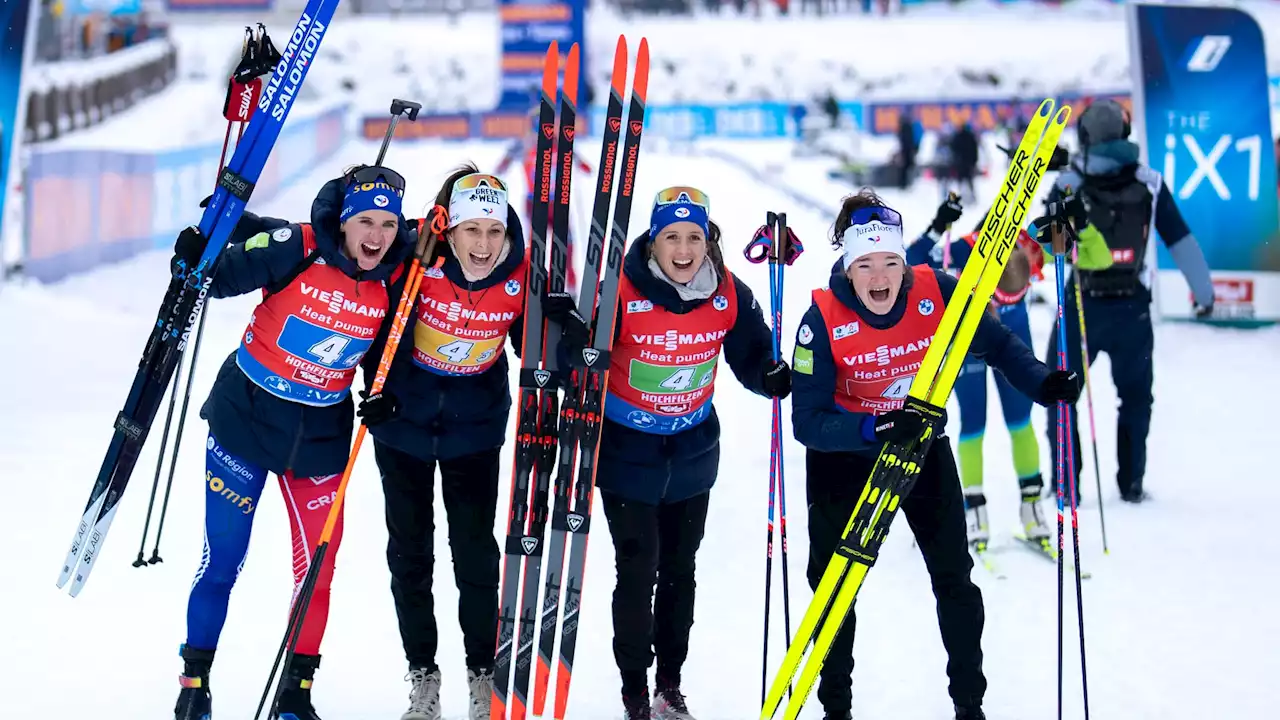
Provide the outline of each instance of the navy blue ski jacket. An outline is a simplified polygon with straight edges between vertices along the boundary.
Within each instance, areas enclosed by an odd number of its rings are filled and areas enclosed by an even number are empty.
[[[262,466],[278,475],[290,470],[299,478],[342,473],[351,449],[354,409],[350,396],[341,403],[320,408],[280,399],[251,382],[236,365],[234,350],[227,358],[200,413],[223,448],[244,461]],[[292,275],[305,259],[301,227],[281,219],[245,214],[234,230],[230,244],[220,255],[210,291],[212,298],[232,297],[271,287]],[[362,274],[355,262],[342,253],[339,216],[344,196],[342,180],[332,180],[323,187],[312,204],[311,221],[317,246],[326,264],[363,281],[387,280],[411,250],[409,226],[402,216],[397,237],[380,266]],[[271,239],[264,244],[246,242],[258,233],[267,233]],[[388,325],[394,308],[388,314]]]
[[[506,350],[487,371],[467,376],[444,376],[427,371],[412,362],[413,338],[418,313],[412,313],[389,371],[384,391],[396,397],[400,410],[396,417],[368,429],[376,441],[426,461],[448,460],[500,447],[505,442],[507,421],[512,403]],[[458,261],[447,244],[437,245],[437,251],[444,260],[441,269],[447,279],[462,292],[479,293],[505,282],[524,260],[526,253],[521,225],[515,210],[509,207],[507,223],[507,240],[511,248],[506,257],[486,278],[473,282],[467,280]],[[366,378],[371,381],[385,345],[389,324],[384,326],[363,361]],[[509,336],[514,352],[519,356],[523,330],[522,314],[511,326]],[[399,298],[404,288],[402,279],[392,287],[392,298]]]
[[[670,435],[650,434],[605,420],[603,424],[596,481],[599,488],[633,500],[654,505],[678,502],[709,491],[718,476],[720,424],[713,404],[708,419],[690,429]],[[772,335],[749,287],[730,272],[738,298],[737,320],[723,340],[723,356],[735,376],[748,390],[763,396],[763,368],[772,358]],[[675,314],[686,314],[709,300],[682,300],[673,286],[653,275],[647,264],[648,232],[632,242],[624,261],[623,272],[641,294],[657,306]],[[615,326],[615,342],[622,325],[619,321]]]
[[[792,372],[792,422],[795,439],[808,448],[822,452],[851,452],[868,455],[877,455],[882,445],[864,435],[864,421],[870,414],[846,411],[835,403],[836,375],[828,331],[817,305],[813,303],[803,316],[797,338],[797,347],[802,346],[812,351],[812,372]],[[1037,360],[1032,351],[1010,330],[989,313],[984,313],[978,325],[969,352],[1003,374],[1014,388],[1043,405],[1041,387],[1052,369]],[[842,262],[837,260],[832,269],[830,287],[839,301],[857,313],[860,322],[877,329],[888,329],[901,320],[908,305],[909,291],[901,292],[892,310],[887,315],[877,315],[867,310],[858,298],[845,275]],[[939,270],[934,270],[946,305],[957,285],[956,279]],[[810,336],[807,343],[801,341],[801,336]]]

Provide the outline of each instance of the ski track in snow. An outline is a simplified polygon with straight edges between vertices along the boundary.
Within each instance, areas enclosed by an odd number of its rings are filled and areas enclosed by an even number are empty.
[[[14,339],[0,365],[9,380],[0,391],[0,444],[9,512],[0,532],[5,549],[6,621],[0,625],[0,718],[44,717],[71,684],[76,704],[106,718],[166,718],[176,695],[188,591],[201,550],[203,441],[208,426],[196,416],[223,357],[235,347],[257,295],[212,302],[161,550],[164,564],[132,569],[162,430],[166,399],[91,581],[74,601],[54,587],[55,575],[109,438],[166,280],[167,252],[153,252],[55,285],[6,285],[0,292],[0,325]],[[1080,522],[1082,565],[1094,575],[1083,584],[1092,718],[1274,718],[1280,623],[1274,611],[1276,538],[1265,529],[1280,495],[1263,447],[1270,409],[1280,403],[1273,367],[1280,330],[1242,331],[1172,323],[1156,327],[1156,396],[1147,485],[1155,500],[1139,508],[1120,504],[1114,484],[1115,399],[1105,355],[1091,371],[1111,554],[1102,555],[1087,419],[1081,403],[1086,466]],[[739,720],[758,715],[769,422],[769,402],[746,392],[725,371],[714,401],[724,424],[722,463],[699,559],[697,617],[684,676],[691,709],[701,720]],[[376,465],[365,447],[353,477],[315,702],[325,717],[358,720],[399,717],[408,691],[385,560],[385,525]],[[1056,700],[1056,569],[1013,544],[1018,497],[995,387],[989,390],[987,485],[996,561],[1009,577],[1000,581],[976,567],[987,610],[984,642],[988,716],[994,720],[1053,717]],[[898,521],[860,597],[854,716],[918,720],[950,718],[945,665],[928,578],[904,522]],[[676,183],[707,188],[727,239],[726,260],[767,306],[767,270],[745,262],[739,251],[769,209],[785,211],[808,252],[788,273],[784,336],[788,355],[811,289],[824,283],[836,254],[825,241],[831,220],[787,201],[719,160],[663,152],[663,145],[648,142],[642,152],[630,237],[643,231],[654,191]],[[284,627],[291,588],[289,531],[278,492],[270,482],[260,503],[250,555],[235,591],[211,681],[217,718],[245,718],[255,708]],[[619,684],[611,649],[612,549],[599,507],[591,549],[570,718],[620,717]],[[436,593],[446,717],[464,717],[467,703],[454,586],[441,505],[438,499]],[[394,145],[387,160],[411,178],[406,210],[420,212],[449,168],[468,157],[491,169],[503,150],[498,144]],[[807,604],[804,453],[787,430],[786,444],[792,629]],[[348,164],[373,157],[377,144],[353,142],[310,178],[255,212],[304,219],[316,188]],[[1066,576],[1066,717],[1082,717],[1073,579]],[[885,199],[906,213],[913,238],[933,215],[937,190],[924,182],[909,194],[886,189]],[[815,166],[803,190],[834,209],[846,190]],[[775,573],[769,671],[783,656],[781,579]],[[1032,307],[1035,351],[1043,356],[1052,322],[1052,305]],[[1050,466],[1043,409],[1035,410],[1043,468]],[[757,145],[738,145],[758,163],[782,161]],[[504,472],[496,533],[503,534],[508,498]],[[599,142],[588,140],[577,151],[594,166]],[[594,179],[578,172],[577,193],[591,193]],[[511,172],[513,200],[523,200],[520,173]],[[990,199],[997,178],[979,183],[981,197]],[[822,717],[812,697],[801,717]],[[952,437],[958,430],[958,407],[951,403]]]

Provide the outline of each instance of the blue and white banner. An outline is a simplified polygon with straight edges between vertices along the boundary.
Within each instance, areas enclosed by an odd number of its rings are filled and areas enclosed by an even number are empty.
[[[1277,200],[1277,180],[1263,34],[1254,19],[1242,10],[1226,7],[1136,4],[1129,7],[1131,66],[1134,77],[1134,140],[1143,148],[1146,162],[1163,175],[1164,181],[1204,251],[1218,290],[1218,313],[1224,318],[1271,321],[1280,320],[1280,218]],[[1160,273],[1157,303],[1162,316],[1187,317],[1192,309],[1188,288],[1162,243],[1157,243]]]
[[[586,86],[590,77],[585,28],[585,0],[501,0],[499,12],[502,37],[501,76],[501,92],[497,111],[525,113],[538,105],[544,61],[547,50],[553,40],[557,42],[562,68],[573,42],[579,45],[579,74],[578,103],[580,108],[586,104]]]
[[[25,120],[25,95],[22,85],[24,65],[28,64],[31,47],[28,40],[33,35],[37,13],[33,11],[38,0],[10,0],[0,4],[0,27],[4,27],[0,39],[0,262],[4,257],[4,238],[5,200],[12,176],[16,175],[12,161],[21,145]]]
[[[25,200],[26,233],[25,274],[47,283],[155,248],[171,247],[178,232],[200,218],[199,202],[213,191],[222,147],[220,143],[154,152],[126,152],[102,150],[35,150],[28,167]],[[278,192],[305,177],[337,152],[344,142],[348,108],[345,104],[308,117],[290,115],[255,187],[249,209],[274,197]]]
[[[142,13],[142,0],[64,0],[63,7],[63,14],[69,16],[81,16],[99,14],[114,15],[136,15]]]

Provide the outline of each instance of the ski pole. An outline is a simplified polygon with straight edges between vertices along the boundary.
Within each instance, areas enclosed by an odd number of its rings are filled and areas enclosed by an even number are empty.
[[[1095,473],[1103,549],[1104,554],[1109,554],[1105,518],[1095,420],[1089,371],[1090,367],[1085,320],[1079,276],[1077,275],[1074,284],[1081,343],[1081,358],[1089,421],[1090,435]],[[1078,244],[1073,249],[1073,263],[1078,269]]]
[[[762,704],[767,694],[768,684],[768,633],[771,604],[771,592],[775,506],[779,512],[779,532],[782,555],[782,579],[786,644],[791,645],[789,601],[789,584],[786,533],[785,481],[782,445],[781,412],[781,401],[774,397],[772,404],[770,459],[770,479],[768,500],[762,677]],[[788,231],[785,213],[777,214],[768,211],[765,225],[743,251],[746,258],[755,264],[768,260],[773,331],[772,336],[772,355],[775,362],[781,360],[781,342],[784,269],[798,257],[803,248]]]
[[[1059,480],[1057,484],[1058,502],[1058,719],[1063,717],[1064,587],[1064,484],[1069,486],[1075,568],[1076,595],[1081,655],[1081,668],[1085,719],[1089,718],[1082,595],[1082,582],[1080,570],[1078,515],[1077,511],[1074,448],[1070,409],[1065,401],[1059,400],[1057,404],[1058,420],[1056,438],[1058,454],[1056,462]],[[1055,260],[1055,278],[1057,289],[1057,341],[1058,349],[1057,366],[1059,370],[1068,370],[1064,311],[1065,301],[1065,269],[1066,235],[1069,231],[1055,223],[1051,228],[1052,248]]]
[[[216,177],[220,177],[227,161],[232,129],[238,124],[237,139],[238,143],[256,108],[262,85],[260,77],[270,71],[279,58],[265,50],[270,46],[265,27],[260,24],[257,32],[247,26],[242,44],[242,59],[229,79],[223,110],[227,124]],[[172,388],[158,454],[155,473],[137,557],[132,564],[136,568],[162,562],[158,550],[174,476],[176,464],[207,312],[201,311],[196,336],[192,346],[190,364],[179,418],[155,543],[151,558],[144,560],[144,551],[161,474],[178,392],[178,384]],[[185,348],[179,352],[178,363],[179,369],[186,353]]]
[[[258,720],[269,695],[273,696],[267,718],[274,717],[283,688],[284,671],[293,660],[305,616],[321,572],[345,497],[346,490],[360,449],[367,432],[367,426],[361,421],[347,463],[336,491],[305,577],[299,588],[281,645],[278,649],[267,683],[254,716]],[[398,348],[425,271],[423,260],[430,257],[439,239],[448,227],[448,211],[437,204],[430,212],[430,225],[425,217],[418,222],[418,239],[413,260],[406,277],[405,286],[398,303],[374,379],[369,389],[371,395],[381,391]],[[391,121],[374,166],[381,166],[390,140],[394,134],[401,114],[406,114],[411,121],[416,120],[421,108],[421,104],[397,99],[391,103]],[[277,671],[281,671],[281,681],[271,693]]]

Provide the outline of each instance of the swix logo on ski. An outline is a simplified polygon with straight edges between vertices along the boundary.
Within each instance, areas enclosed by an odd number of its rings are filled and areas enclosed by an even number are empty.
[[[240,94],[240,105],[238,111],[238,117],[243,121],[248,121],[250,118],[250,114],[253,102],[254,88],[253,84],[242,86],[242,90]]]
[[[337,316],[343,312],[352,312],[358,315],[378,319],[384,318],[387,313],[386,309],[370,307],[347,298],[341,290],[328,291],[309,285],[304,280],[301,284],[301,291],[304,296],[310,297],[326,304],[330,313]]]
[[[247,481],[254,481],[254,474],[233,457],[225,453],[211,435],[207,441],[207,449],[211,453],[219,460],[219,462],[231,472]]]
[[[727,330],[719,330],[696,333],[681,333],[675,330],[669,330],[662,334],[657,335],[649,334],[631,334],[631,341],[637,345],[643,346],[648,345],[661,347],[669,351],[676,351],[683,345],[711,343],[722,340],[727,334]]]
[[[271,77],[259,101],[259,110],[266,110],[280,93],[279,103],[270,109],[271,115],[277,122],[282,122],[303,81],[303,76],[315,55],[327,27],[304,12],[282,54],[282,58]],[[296,55],[297,60],[290,65]]]
[[[255,510],[254,497],[240,494],[229,488],[223,480],[206,470],[206,482],[210,492],[216,494],[241,509],[244,515],[250,515]]]
[[[448,322],[457,322],[461,320],[475,320],[485,322],[512,322],[516,317],[517,313],[512,311],[496,312],[487,312],[465,307],[458,301],[442,302],[424,294],[420,296],[420,303],[430,308],[444,313]]]
[[[872,364],[883,366],[890,364],[892,359],[927,349],[931,342],[933,336],[926,336],[919,339],[891,347],[886,345],[880,345],[873,351],[843,357],[844,364],[851,367],[864,364]]]

